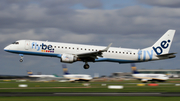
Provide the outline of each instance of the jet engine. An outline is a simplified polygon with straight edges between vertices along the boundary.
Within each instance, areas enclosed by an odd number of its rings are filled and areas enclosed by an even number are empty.
[[[69,54],[62,54],[61,58],[61,62],[68,63],[72,63],[76,61],[77,61],[77,57],[73,55]]]

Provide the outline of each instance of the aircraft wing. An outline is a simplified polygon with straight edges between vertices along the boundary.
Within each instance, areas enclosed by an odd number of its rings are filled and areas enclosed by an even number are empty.
[[[157,55],[157,57],[166,58],[173,58],[177,56],[173,55],[177,53],[169,53],[165,54]]]
[[[97,58],[97,56],[98,56],[102,57],[102,53],[105,52],[107,52],[110,47],[112,44],[111,42],[105,49],[93,52],[82,53],[80,54],[76,54],[79,58],[83,58],[88,57],[93,58]]]

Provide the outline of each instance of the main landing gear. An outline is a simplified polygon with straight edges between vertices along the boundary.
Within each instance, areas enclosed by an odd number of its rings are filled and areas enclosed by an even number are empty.
[[[23,54],[19,54],[19,55],[21,59],[18,61],[23,62]]]
[[[83,67],[85,68],[83,69],[89,69],[90,66],[89,65],[86,61]]]

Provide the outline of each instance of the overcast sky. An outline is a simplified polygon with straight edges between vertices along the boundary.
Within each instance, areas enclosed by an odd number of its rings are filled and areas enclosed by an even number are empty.
[[[109,43],[113,43],[112,46],[115,47],[132,48],[139,49],[148,47],[152,45],[169,29],[175,29],[176,33],[171,47],[170,52],[179,52],[180,48],[180,28],[180,0],[109,0],[0,0],[0,65],[0,74],[26,75],[26,70],[32,70],[35,74],[38,72],[42,72],[42,74],[55,74],[62,75],[62,64],[58,58],[54,58],[34,56],[24,56],[23,64],[19,62],[19,55],[5,52],[3,48],[7,45],[19,39],[46,40],[58,42],[77,43],[83,44],[107,46]],[[89,63],[91,67],[87,70],[83,69],[84,62],[76,62],[72,64],[67,64],[70,73],[85,73],[93,76],[95,72],[100,74],[98,75],[110,75],[114,72],[131,72],[130,64],[122,64],[106,62],[93,63]],[[175,69],[180,68],[178,64],[180,60],[178,53],[177,57],[173,59],[164,60],[149,62],[137,63],[136,65],[138,69],[144,68],[149,69]]]

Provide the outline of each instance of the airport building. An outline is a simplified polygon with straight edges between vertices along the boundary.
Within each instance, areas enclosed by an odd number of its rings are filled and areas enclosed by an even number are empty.
[[[130,72],[114,72],[116,73],[112,73],[112,77],[117,78],[131,78],[132,77]]]

